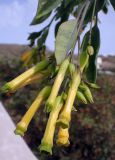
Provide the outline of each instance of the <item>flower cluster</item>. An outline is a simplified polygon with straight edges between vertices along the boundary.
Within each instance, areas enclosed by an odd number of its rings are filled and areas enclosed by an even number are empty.
[[[56,143],[59,146],[67,146],[70,144],[69,139],[69,132],[70,124],[71,120],[72,110],[75,110],[74,104],[75,100],[76,99],[81,102],[86,104],[89,103],[93,103],[93,98],[90,90],[89,87],[94,88],[99,88],[96,84],[83,81],[82,74],[88,62],[89,56],[93,55],[93,50],[92,48],[88,46],[85,58],[81,56],[82,61],[80,61],[80,66],[76,67],[69,56],[58,66],[55,64],[51,58],[46,58],[35,65],[17,77],[11,81],[7,83],[2,87],[1,91],[7,93],[5,92],[10,92],[12,93],[25,86],[34,83],[38,83],[42,82],[47,79],[47,85],[45,82],[44,86],[38,94],[38,95],[21,120],[17,125],[15,130],[15,134],[23,136],[27,130],[30,122],[35,114],[43,103],[45,100],[45,112],[49,113],[49,117],[43,137],[41,141],[41,145],[39,147],[40,151],[48,152],[48,153],[52,154],[53,141],[55,132],[55,129],[58,128],[58,133]]]

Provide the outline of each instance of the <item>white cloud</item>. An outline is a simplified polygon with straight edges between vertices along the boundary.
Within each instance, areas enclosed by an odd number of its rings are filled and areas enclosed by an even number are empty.
[[[2,26],[2,28],[6,27],[4,28],[11,27],[17,27],[21,26],[24,22],[30,20],[30,22],[33,15],[34,17],[37,1],[38,0],[25,0],[24,2],[19,0],[15,0],[13,1],[11,2],[13,3],[7,3],[9,4],[5,3],[0,5],[0,29]]]

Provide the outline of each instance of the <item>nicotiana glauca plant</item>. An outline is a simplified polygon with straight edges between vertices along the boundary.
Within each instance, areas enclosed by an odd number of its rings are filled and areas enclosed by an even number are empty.
[[[99,51],[100,45],[100,33],[98,25],[98,14],[101,10],[106,14],[108,11],[108,5],[112,5],[115,10],[115,0],[63,0],[39,0],[38,5],[37,12],[31,24],[32,25],[37,25],[41,24],[50,17],[51,21],[40,31],[31,33],[28,38],[30,42],[30,46],[32,47],[31,51],[24,53],[22,59],[25,65],[30,67],[29,69],[11,81],[6,83],[1,89],[1,92],[6,93],[14,93],[19,89],[27,85],[34,83],[39,83],[41,87],[41,91],[39,91],[38,95],[20,122],[16,126],[15,134],[23,136],[27,130],[30,123],[34,115],[38,110],[41,105],[44,106],[45,113],[49,113],[49,117],[43,137],[41,141],[39,148],[41,152],[47,152],[52,154],[52,150],[53,146],[55,130],[57,129],[58,133],[56,143],[59,146],[67,146],[70,144],[69,137],[69,129],[71,125],[71,117],[73,111],[77,111],[75,102],[78,102],[86,104],[94,102],[92,94],[90,88],[99,89],[99,87],[96,83],[96,78],[97,74],[96,67],[96,59]],[[56,21],[55,30],[55,34],[56,38],[55,43],[55,55],[49,55],[45,54],[45,42],[49,33],[50,27],[53,21]],[[87,25],[87,24],[91,24],[89,30],[84,36],[81,43],[80,37],[82,33]],[[78,59],[74,59],[74,50],[77,42],[78,46]],[[73,15],[73,19],[69,20],[69,15]],[[39,63],[37,58],[37,57],[39,57]]]

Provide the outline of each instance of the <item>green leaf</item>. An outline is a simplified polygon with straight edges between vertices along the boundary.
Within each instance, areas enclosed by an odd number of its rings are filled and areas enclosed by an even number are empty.
[[[53,9],[54,9],[60,4],[62,0],[39,0],[37,11],[36,15],[31,24],[32,25],[38,24],[41,23],[49,17]]]
[[[49,29],[50,28],[46,28],[39,39],[37,41],[38,48],[40,49],[45,42],[48,35]]]
[[[87,85],[91,88],[96,89],[100,89],[100,85],[99,87],[96,83],[92,83],[86,82]]]
[[[61,19],[60,18],[64,20],[64,18],[66,22],[68,18],[66,17],[69,17],[70,13],[72,13],[72,12],[74,8],[74,6],[75,6],[79,3],[75,1],[77,0],[63,0],[60,6],[56,8],[56,16],[55,20]]]
[[[56,39],[55,50],[55,55],[57,64],[59,64],[65,59],[67,52],[68,45],[71,46],[73,46],[71,45],[75,42],[75,38],[76,36],[77,35],[73,34],[73,30],[75,29],[76,24],[76,20],[72,20],[65,22],[60,25],[57,35]]]
[[[110,2],[114,9],[115,11],[115,0],[110,0]]]
[[[35,44],[35,40],[38,39],[38,40],[40,44],[40,45],[37,46],[42,46],[42,45],[47,37],[48,33],[46,32],[48,32],[48,28],[46,26],[46,29],[44,29],[38,32],[34,32],[29,35],[28,40],[30,40],[30,47],[34,45]],[[47,34],[46,35],[46,33],[47,33]],[[46,37],[45,38],[45,36],[46,36]]]
[[[60,21],[56,24],[55,29],[55,38],[57,36],[58,30],[60,25],[68,20],[69,16],[69,14],[67,13],[63,13],[63,15],[60,15]]]
[[[80,60],[80,68],[82,68],[86,69],[87,66],[88,68],[88,64],[84,63],[87,61],[85,60],[88,60],[89,55],[88,55],[86,50],[87,50],[88,43],[89,37],[89,32],[87,32],[84,37],[81,45],[81,49]],[[85,68],[83,67],[86,66]],[[89,62],[88,61],[88,63],[89,63]]]
[[[57,35],[59,27],[62,23],[60,20],[56,25],[55,28],[55,38]]]
[[[91,21],[93,11],[94,5],[94,1],[92,1],[87,13],[85,17],[84,24],[84,25],[88,25],[86,24]],[[103,9],[104,6],[106,2],[106,0],[97,0],[96,3],[95,15],[102,9]]]
[[[98,27],[96,26],[94,26],[92,30],[91,41],[91,45],[93,46],[94,50],[94,54],[91,56],[89,58],[88,66],[86,70],[86,77],[88,81],[94,83],[96,80],[97,73],[96,62],[97,56],[100,46],[100,32]],[[82,46],[81,44],[82,48],[81,46],[82,49],[80,50],[84,53],[87,53],[85,52],[86,50],[88,45],[89,37],[90,32],[88,31],[85,35],[83,39]]]
[[[67,7],[68,4],[73,2],[70,0],[66,1],[68,0],[66,0],[64,4],[64,7]]]
[[[86,72],[87,78],[89,81],[90,82],[96,82],[97,73],[97,69],[96,65],[97,55],[99,51],[100,45],[100,32],[98,27],[96,26],[95,26],[92,31],[91,45],[93,46],[94,50],[94,55],[90,56],[89,59],[89,64]]]
[[[35,16],[31,24],[32,25],[40,24],[41,23],[47,19],[51,14],[51,12],[43,16],[38,18],[38,17]]]
[[[32,40],[30,39],[34,40],[41,35],[42,31],[38,32],[34,32],[29,35],[28,40]]]

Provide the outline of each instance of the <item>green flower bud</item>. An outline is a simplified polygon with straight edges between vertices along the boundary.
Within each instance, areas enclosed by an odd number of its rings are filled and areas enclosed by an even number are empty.
[[[94,49],[90,44],[87,48],[87,53],[90,55],[88,56],[92,56],[94,53]]]
[[[98,84],[92,83],[87,82],[87,85],[91,88],[96,89],[100,89],[100,86],[96,85]]]
[[[83,84],[79,86],[79,89],[83,91],[84,92],[82,92],[87,100],[88,101],[91,103],[94,103],[92,94],[88,86],[84,84]]]
[[[78,101],[83,102],[85,104],[87,104],[87,100],[84,95],[80,90],[78,90],[76,96]]]

